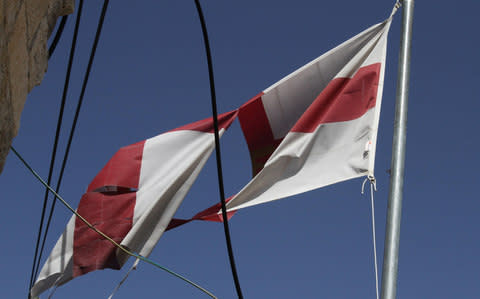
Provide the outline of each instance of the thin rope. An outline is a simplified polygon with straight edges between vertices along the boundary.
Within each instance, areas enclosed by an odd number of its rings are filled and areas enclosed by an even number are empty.
[[[52,299],[54,294],[55,294],[56,291],[58,287],[58,285],[55,285],[51,291],[48,297],[48,299]],[[35,299],[37,299],[36,297]]]
[[[402,5],[402,0],[397,0],[396,3],[395,3],[390,16],[389,18],[392,18],[397,11],[399,7],[400,8]]]
[[[54,286],[50,292],[49,297],[48,295],[48,299],[51,299],[55,293],[58,288],[59,285],[58,284],[64,276],[64,273],[60,273],[62,274],[60,275],[59,276],[56,280],[55,279]],[[33,298],[36,299],[40,299],[37,297]]]
[[[65,106],[67,93],[69,88],[70,78],[76,46],[83,5],[83,0],[80,0],[76,18],[74,32],[71,44],[70,54],[65,79],[59,114],[57,124],[53,148],[52,151],[47,182],[50,185],[53,173],[59,138],[63,119],[63,115]],[[30,280],[30,289],[37,277],[47,234],[48,228],[50,222],[52,210],[50,213],[49,218],[39,254],[39,248],[41,236],[43,228],[45,213],[46,211],[49,193],[48,188],[45,191],[44,199],[36,244],[35,251]],[[64,16],[58,30],[62,32],[66,19]],[[58,42],[59,37],[59,33],[57,30],[57,34],[55,38],[54,43]],[[55,47],[51,47],[52,53]]]
[[[139,254],[130,251],[115,241],[110,237],[95,227],[82,216],[74,209],[50,186],[41,178],[38,174],[23,158],[15,149],[12,145],[11,149],[14,153],[34,176],[47,188],[51,191],[60,202],[88,227],[107,240],[123,252],[128,255],[134,257],[152,265],[186,282],[200,290],[211,297],[216,299],[216,297],[210,292],[204,288],[188,279],[170,270]]]
[[[104,21],[106,12],[108,5],[109,0],[105,0],[102,9],[102,11],[97,28],[94,43],[91,50],[89,61],[86,72],[84,77],[80,96],[78,101],[73,123],[71,128],[70,133],[61,168],[57,183],[56,192],[58,192],[60,188],[69,154],[75,130],[83,100],[84,95],[88,81],[91,69],[95,55]],[[49,229],[56,203],[56,197],[54,197],[51,207],[50,212],[45,230],[44,237],[45,235],[42,245],[40,254],[42,254],[44,249],[45,241],[48,234]],[[38,263],[41,262],[39,258]],[[37,268],[38,273],[38,267]]]
[[[195,0],[195,3],[200,21],[202,29],[203,36],[208,66],[210,87],[212,111],[213,117],[216,156],[218,180],[222,214],[224,230],[230,265],[237,293],[239,299],[243,299],[243,297],[237,272],[232,247],[227,214],[223,179],[221,159],[221,155],[219,137],[218,120],[214,79],[213,68],[207,30],[205,21],[199,0]]]
[[[379,291],[378,272],[377,251],[376,248],[376,238],[375,227],[376,227],[375,223],[375,219],[374,198],[374,188],[376,188],[374,183],[371,183],[370,187],[371,199],[371,204],[372,224],[372,232],[373,242],[374,260],[375,272],[376,292],[376,298],[379,299]]]
[[[56,48],[64,30],[66,24],[67,18],[68,20],[68,15],[66,15],[62,17],[62,18],[56,33],[49,48],[48,56],[49,60],[50,58],[53,54]]]
[[[127,272],[123,278],[117,285],[111,294],[107,299],[112,299],[113,297],[119,289],[129,276],[132,271],[135,270],[136,270],[139,260],[140,259],[136,259],[132,266],[130,268]]]
[[[367,181],[370,181],[370,188],[371,208],[372,230],[373,253],[374,257],[375,282],[376,290],[376,298],[379,299],[379,293],[378,270],[377,253],[376,244],[376,230],[375,219],[374,196],[374,191],[377,191],[376,186],[376,181],[374,177],[373,176],[369,176],[369,177],[365,179],[362,185],[362,194],[364,194],[364,187]]]

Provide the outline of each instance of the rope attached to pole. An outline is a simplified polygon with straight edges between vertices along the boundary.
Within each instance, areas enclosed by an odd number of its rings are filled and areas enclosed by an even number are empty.
[[[58,200],[79,219],[84,223],[91,229],[100,235],[123,252],[128,255],[136,258],[152,265],[186,282],[200,290],[211,297],[217,299],[213,294],[199,285],[180,275],[172,271],[143,256],[136,253],[130,251],[115,241],[110,237],[95,227],[83,217],[72,207],[50,186],[41,178],[38,174],[12,146],[11,149],[14,153],[32,174],[47,188],[53,193]]]
[[[372,182],[370,186],[371,200],[371,204],[372,224],[372,233],[373,241],[374,261],[375,272],[376,292],[376,298],[379,299],[379,291],[378,270],[377,254],[376,245],[375,219],[374,198],[374,190],[375,182]]]
[[[375,219],[374,196],[374,192],[377,191],[375,178],[372,176],[368,176],[364,181],[362,185],[362,194],[364,194],[364,188],[367,181],[370,181],[370,189],[371,209],[372,231],[373,252],[374,258],[375,283],[376,289],[376,299],[379,299],[379,290],[378,267],[377,257],[376,240],[376,230]]]
[[[216,158],[219,189],[223,222],[226,241],[230,264],[231,269],[237,293],[239,299],[243,299],[243,297],[237,272],[234,258],[229,229],[224,189],[221,159],[219,136],[218,121],[216,99],[214,80],[212,60],[211,55],[206,25],[201,6],[199,0],[195,0],[195,3],[200,21],[202,29],[203,36],[207,59],[208,64],[211,99],[213,119],[214,129]]]

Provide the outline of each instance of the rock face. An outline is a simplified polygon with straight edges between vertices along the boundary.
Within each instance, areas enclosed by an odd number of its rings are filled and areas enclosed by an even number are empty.
[[[58,17],[72,13],[74,9],[74,0],[0,0],[0,172],[1,172],[12,141],[19,129],[20,117],[27,96],[33,87],[40,84],[47,69],[48,56],[47,41],[55,26]]]

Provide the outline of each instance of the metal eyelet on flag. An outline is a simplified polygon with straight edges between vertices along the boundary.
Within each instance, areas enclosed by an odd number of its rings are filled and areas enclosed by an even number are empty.
[[[370,181],[371,185],[373,185],[374,189],[374,191],[377,191],[376,182],[376,180],[374,176],[372,175],[368,175],[365,179],[362,184],[361,190],[361,194],[364,194],[365,184],[368,182],[366,181]]]

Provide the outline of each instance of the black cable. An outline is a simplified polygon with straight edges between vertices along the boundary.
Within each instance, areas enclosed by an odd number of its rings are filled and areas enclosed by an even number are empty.
[[[64,85],[63,92],[59,114],[57,122],[56,132],[51,156],[50,165],[47,182],[47,185],[51,183],[55,160],[61,128],[66,98],[68,90],[75,51],[82,11],[83,4],[83,0],[80,0],[79,7],[77,13],[75,27],[71,45],[70,53]],[[46,232],[44,235],[40,255],[38,255],[39,251],[38,252],[41,237],[46,209],[48,200],[49,192],[48,188],[46,188],[45,192],[43,205],[36,244],[34,258],[32,266],[32,269],[29,286],[32,287],[36,279],[46,237]],[[59,38],[59,32],[63,31],[64,24],[65,24],[66,19],[65,16],[62,20],[63,26],[61,24],[55,38],[53,45],[57,43]],[[50,47],[52,54],[55,47]],[[49,223],[48,221],[47,228]]]
[[[215,89],[214,80],[212,60],[211,56],[207,30],[204,18],[199,0],[195,0],[197,10],[201,24],[206,52],[208,64],[211,99],[213,119],[214,129],[216,158],[219,189],[224,229],[231,269],[237,293],[239,299],[243,299],[243,297],[237,272],[234,259],[229,229],[224,190],[220,148],[219,137],[217,109]]]
[[[48,58],[50,58],[53,54],[60,39],[64,30],[68,15],[66,15],[62,17],[62,18],[56,33],[52,42],[50,45],[48,53]]]
[[[92,47],[88,64],[86,72],[83,80],[81,92],[76,109],[75,114],[70,133],[64,157],[61,168],[59,177],[57,183],[56,192],[58,192],[60,188],[62,180],[69,154],[75,130],[78,119],[83,101],[91,70],[95,56],[98,44],[103,26],[105,17],[109,2],[109,0],[104,0],[104,2],[99,20],[95,37]],[[45,232],[45,236],[47,235],[51,219],[55,207],[56,199],[55,197],[51,207],[50,213]],[[44,247],[42,243],[42,252]]]

